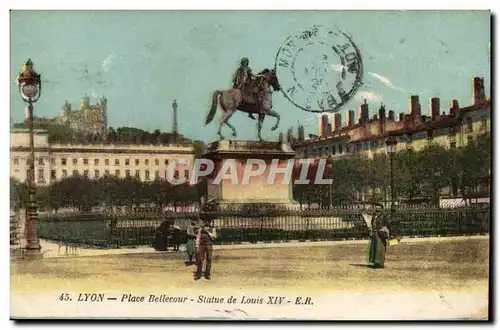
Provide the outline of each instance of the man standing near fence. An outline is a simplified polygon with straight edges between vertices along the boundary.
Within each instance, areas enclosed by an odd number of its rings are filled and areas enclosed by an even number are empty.
[[[193,217],[191,220],[190,224],[188,225],[186,233],[187,233],[187,238],[186,249],[188,257],[188,261],[184,263],[187,266],[193,265],[193,259],[195,256],[195,243],[197,230],[200,228],[197,225],[197,218]]]
[[[213,241],[217,238],[217,234],[216,229],[211,226],[211,221],[208,219],[203,219],[203,225],[196,231],[196,240],[195,244],[196,248],[197,268],[195,276],[195,280],[200,279],[202,274],[203,263],[206,262],[205,274],[205,278],[210,281],[211,277],[211,269],[213,246]]]

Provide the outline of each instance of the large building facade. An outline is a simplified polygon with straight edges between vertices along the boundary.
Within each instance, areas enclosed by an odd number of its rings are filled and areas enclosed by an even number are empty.
[[[97,179],[106,175],[111,175],[122,178],[129,177],[135,177],[144,182],[167,178],[167,167],[175,159],[180,164],[175,167],[174,178],[187,180],[194,161],[194,150],[193,146],[177,145],[140,145],[78,144],[49,144],[47,131],[41,130],[35,130],[34,134],[35,152],[35,181],[37,185],[42,186],[75,175],[85,176],[92,179]],[[26,181],[29,169],[29,131],[21,130],[11,130],[10,137],[10,176],[22,182]]]
[[[333,116],[333,122],[328,115],[322,115],[319,124],[319,135],[309,139],[300,138],[301,134],[294,144],[297,158],[319,158],[330,157],[334,159],[356,155],[363,155],[372,158],[375,154],[385,152],[385,141],[391,136],[398,140],[397,151],[410,149],[418,151],[431,142],[437,143],[445,147],[450,148],[465,146],[478,135],[488,133],[490,129],[491,106],[490,101],[485,95],[483,78],[475,77],[472,84],[472,105],[460,107],[457,100],[452,101],[448,111],[442,111],[439,98],[431,98],[428,115],[422,114],[419,97],[414,95],[409,98],[408,113],[399,113],[396,119],[394,110],[387,111],[382,104],[377,113],[370,118],[369,113],[369,106],[366,102],[360,106],[357,119],[353,110],[349,110],[347,121],[343,121],[342,115],[338,113]]]

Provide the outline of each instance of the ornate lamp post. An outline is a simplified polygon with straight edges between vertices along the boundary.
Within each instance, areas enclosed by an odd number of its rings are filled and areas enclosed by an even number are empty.
[[[25,228],[25,237],[27,241],[26,252],[26,256],[41,256],[40,252],[41,248],[37,235],[36,228],[37,215],[35,177],[35,160],[34,143],[33,120],[33,104],[40,98],[41,92],[41,76],[34,71],[31,59],[23,64],[23,69],[16,78],[16,83],[19,87],[19,91],[23,100],[28,103],[29,114],[28,115],[28,120],[30,143],[29,168],[27,180],[29,189],[29,201],[26,210],[27,214]]]
[[[394,170],[393,166],[394,162],[393,158],[395,153],[396,153],[397,139],[395,137],[391,136],[386,141],[386,148],[388,155],[389,153],[390,167],[390,174],[391,196],[391,214],[393,214],[395,210],[395,198],[394,177]]]

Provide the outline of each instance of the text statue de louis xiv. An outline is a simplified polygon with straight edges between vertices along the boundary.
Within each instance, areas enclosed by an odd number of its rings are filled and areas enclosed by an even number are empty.
[[[277,118],[276,123],[271,129],[276,131],[280,120],[280,115],[272,109],[271,91],[281,91],[287,100],[300,109],[311,112],[336,112],[352,99],[362,84],[363,72],[362,58],[358,47],[347,33],[340,31],[330,30],[323,26],[314,26],[313,28],[288,37],[278,51],[276,56],[274,69],[265,69],[254,76],[249,65],[249,59],[245,57],[241,59],[240,66],[234,75],[232,89],[214,91],[210,110],[204,122],[207,126],[214,118],[219,103],[223,112],[220,119],[218,133],[220,139],[224,139],[221,130],[225,123],[232,131],[232,135],[236,137],[236,129],[228,122],[232,115],[238,110],[249,114],[249,118],[254,119],[253,114],[258,114],[258,138],[262,141],[261,132],[262,124],[266,115]]]

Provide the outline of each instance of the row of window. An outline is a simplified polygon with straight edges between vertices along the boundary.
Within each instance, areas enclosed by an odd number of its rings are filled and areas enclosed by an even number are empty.
[[[376,150],[384,147],[384,141],[366,141],[353,144],[354,152],[360,152],[364,150]],[[322,156],[331,154],[332,155],[336,155],[338,150],[338,154],[342,154],[342,145],[332,145],[330,153],[330,147],[318,148],[314,148],[311,156]],[[409,148],[411,149],[412,140],[411,135],[404,141],[398,138],[398,142],[406,143],[407,149]],[[450,140],[450,148],[456,148],[456,141],[451,139]],[[467,138],[468,143],[474,140],[474,137],[469,135]],[[349,145],[345,145],[345,152],[349,154]],[[432,139],[432,135],[427,138]]]
[[[37,182],[44,182],[44,170],[39,168]],[[149,170],[144,170],[144,180],[151,180],[151,174]],[[51,170],[50,175],[50,180],[52,181],[56,180],[56,170]],[[93,178],[100,178],[101,174],[100,170],[94,170],[94,174]],[[62,178],[68,178],[68,170],[62,170],[61,175]],[[174,172],[174,179],[180,179],[180,173],[177,169]],[[141,179],[141,175],[140,170],[135,170],[135,178]],[[154,171],[154,178],[159,180],[160,176],[160,171]],[[89,178],[89,171],[85,169],[82,173],[84,177]],[[130,178],[131,176],[131,170],[125,170],[125,177]],[[115,170],[114,175],[120,178],[121,174],[121,170]],[[71,175],[76,176],[80,174],[77,170],[73,170]],[[108,176],[112,174],[109,170],[105,170],[103,175]],[[189,171],[185,170],[184,178],[189,179]],[[165,180],[167,177],[167,171],[165,171],[164,176]],[[27,170],[27,178],[29,175],[29,170]]]
[[[344,149],[343,145],[333,145],[331,146],[327,146],[323,148],[321,147],[317,148],[313,148],[313,154],[322,154],[323,152],[327,154],[329,154],[331,153],[332,155],[341,154],[343,153]],[[348,153],[349,151],[348,145],[346,145],[345,148],[345,152]]]
[[[39,166],[43,166],[45,163],[43,158],[38,158],[37,162]],[[68,158],[61,158],[61,165],[68,165]],[[100,159],[94,159],[93,165],[97,166],[100,165]],[[13,158],[13,165],[19,165],[19,158]],[[72,165],[78,165],[78,158],[72,158]],[[83,165],[89,165],[89,159],[84,157],[83,161]],[[161,164],[159,159],[154,159],[154,163],[157,167]],[[104,165],[110,165],[110,159],[104,159]],[[114,165],[120,165],[120,159],[114,159]],[[149,166],[150,162],[148,158],[144,160],[144,165]],[[55,159],[51,157],[50,161],[51,165],[56,165]],[[140,160],[135,158],[135,164],[136,166],[140,165]],[[130,165],[130,159],[125,159],[125,165]],[[164,163],[168,167],[169,160],[165,158]],[[26,159],[26,164],[29,164],[29,158]]]
[[[472,117],[467,117],[466,120],[466,127],[467,131],[473,131],[473,121]],[[483,129],[487,128],[487,117],[485,116],[481,116],[481,123],[480,128]]]

